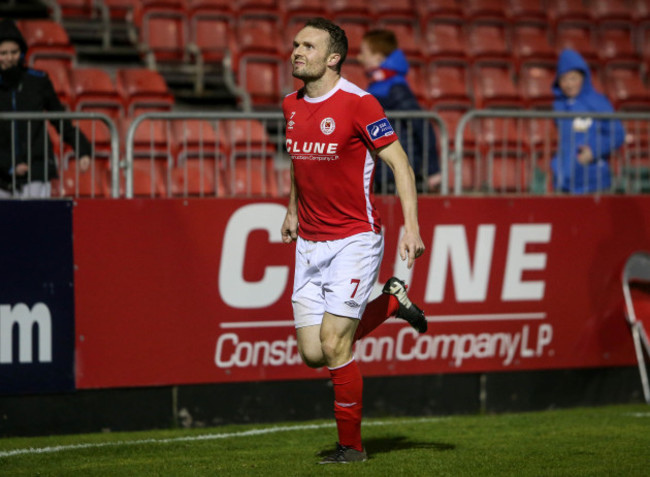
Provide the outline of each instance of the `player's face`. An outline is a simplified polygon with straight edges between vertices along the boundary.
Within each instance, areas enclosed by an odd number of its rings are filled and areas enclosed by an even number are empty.
[[[582,88],[584,80],[584,77],[582,73],[576,70],[572,70],[565,73],[561,75],[558,82],[561,90],[568,98],[575,98],[580,92]]]
[[[324,75],[327,69],[327,63],[330,56],[329,49],[330,40],[329,35],[326,31],[310,27],[306,27],[299,31],[294,40],[291,58],[293,69],[292,73],[294,77],[305,81],[318,79]]]
[[[18,43],[13,41],[8,40],[0,43],[0,69],[4,70],[13,67],[17,65],[19,61],[21,52],[20,51],[20,47]]]

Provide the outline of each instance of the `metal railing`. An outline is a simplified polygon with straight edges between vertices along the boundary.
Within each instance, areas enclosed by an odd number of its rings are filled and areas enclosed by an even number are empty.
[[[285,151],[285,121],[281,112],[152,112],[138,116],[129,127],[125,140],[126,155],[124,165],[126,182],[125,193],[127,198],[139,196],[159,197],[190,196],[275,196],[288,194],[290,158]],[[414,151],[416,121],[433,122],[437,129],[440,168],[442,173],[440,189],[442,194],[448,194],[447,165],[449,136],[444,122],[435,112],[387,112],[388,117],[398,122],[397,133],[407,151]],[[416,170],[416,175],[426,176],[429,161],[435,160],[427,154],[429,137],[425,134],[422,138],[421,150],[425,151],[421,161],[421,170]]]
[[[110,170],[110,196],[116,198],[120,196],[119,177],[120,166],[119,161],[119,137],[117,129],[113,121],[106,115],[101,113],[79,112],[0,112],[0,121],[10,121],[11,139],[11,146],[8,152],[11,158],[11,168],[9,172],[12,190],[16,190],[17,180],[16,167],[18,159],[16,155],[18,150],[16,142],[18,124],[26,122],[26,157],[28,169],[27,174],[29,180],[33,172],[32,165],[32,158],[37,154],[32,151],[33,133],[33,123],[42,122],[44,139],[43,144],[43,163],[45,180],[49,182],[48,171],[48,165],[50,161],[48,144],[53,141],[52,132],[48,127],[48,120],[57,137],[58,150],[53,150],[59,175],[58,186],[55,191],[57,196],[79,196],[79,181],[83,178],[82,174],[89,174],[91,185],[90,196],[103,195],[101,191],[94,192],[96,162],[98,155],[105,155],[108,161],[108,170]],[[86,135],[91,144],[90,165],[89,170],[85,173],[81,173],[77,165],[74,172],[74,177],[68,177],[73,184],[72,190],[68,191],[63,179],[63,174],[69,159],[79,148],[80,127],[75,127],[74,151],[68,151],[63,140],[64,121],[91,121]],[[101,152],[97,146],[96,136],[99,132],[96,125],[98,121],[105,124],[108,129],[107,143]]]
[[[650,191],[650,113],[602,113],[505,110],[471,110],[460,119],[454,136],[453,169],[453,190],[455,195],[478,192],[491,194],[500,193],[539,194],[545,195],[566,193],[559,187],[555,187],[552,182],[562,181],[561,173],[555,161],[556,177],[553,173],[552,162],[558,151],[568,146],[570,151],[582,142],[576,140],[576,135],[582,133],[597,122],[604,130],[608,139],[603,139],[597,136],[594,154],[596,161],[601,160],[611,172],[611,185],[597,183],[592,193],[637,193]],[[622,145],[609,153],[609,142],[616,134],[616,121],[620,121],[624,128],[624,139]],[[579,173],[586,178],[587,165],[576,164],[569,175],[569,190],[573,189],[575,178]],[[572,120],[572,133],[567,137],[556,130],[555,121]],[[596,180],[601,181],[601,174],[596,174]]]

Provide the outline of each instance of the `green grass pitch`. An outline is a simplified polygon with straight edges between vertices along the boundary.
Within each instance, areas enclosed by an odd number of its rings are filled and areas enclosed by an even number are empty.
[[[368,462],[343,465],[317,465],[320,454],[333,450],[336,434],[333,422],[322,421],[221,427],[217,428],[161,430],[147,432],[117,433],[0,439],[0,476],[310,476],[314,475],[361,476],[518,476],[650,476],[650,407],[643,405],[622,405],[512,414],[439,417],[366,419],[363,426],[364,443],[370,456]]]

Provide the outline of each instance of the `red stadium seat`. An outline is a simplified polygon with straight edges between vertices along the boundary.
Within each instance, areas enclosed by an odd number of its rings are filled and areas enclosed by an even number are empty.
[[[95,0],[57,0],[56,3],[60,9],[62,19],[75,18],[93,19],[100,15],[98,6],[99,6]]]
[[[104,122],[97,120],[81,120],[77,121],[79,129],[86,137],[91,144],[91,162],[89,170],[85,172],[78,171],[78,162],[71,147],[66,147],[65,158],[61,163],[59,184],[55,185],[59,196],[90,197],[107,197],[111,196],[110,179],[110,160],[112,148],[110,129]]]
[[[250,15],[259,16],[271,17],[278,21],[282,21],[283,13],[277,0],[238,0],[236,7],[237,11],[240,16],[246,16]]]
[[[455,145],[455,137],[459,123],[462,117],[467,111],[467,109],[459,108],[451,108],[438,110],[436,112],[444,121],[448,130],[450,143],[449,145],[450,149],[454,149]],[[472,148],[476,145],[476,138],[474,129],[469,125],[464,128],[463,135],[463,146],[465,149]]]
[[[230,138],[231,148],[240,153],[250,151],[275,151],[275,144],[271,143],[264,123],[257,120],[252,120],[242,119],[240,120],[230,120],[225,122],[225,130]]]
[[[547,14],[543,0],[509,0],[507,3],[507,15],[514,24],[526,24],[545,25],[547,22]]]
[[[523,106],[523,102],[515,85],[511,77],[509,70],[505,68],[486,66],[474,70],[473,80],[474,86],[474,96],[475,106],[480,109],[494,107],[500,107],[519,108]]]
[[[80,120],[77,122],[80,130],[86,137],[93,147],[94,154],[103,157],[109,157],[112,148],[110,131],[108,126],[103,121],[97,120]],[[114,124],[119,131],[120,124]]]
[[[563,49],[571,49],[579,52],[587,62],[592,66],[599,64],[598,58],[598,54],[592,40],[592,32],[590,26],[584,27],[581,26],[577,27],[561,27],[556,30],[555,39],[556,50],[559,54]]]
[[[632,16],[632,20],[640,27],[646,26],[646,22],[650,21],[650,4],[645,0],[630,0],[628,3]]]
[[[633,18],[632,11],[624,1],[600,0],[590,0],[589,5],[591,13],[593,18],[600,27],[610,24],[614,24],[620,27],[623,25],[630,29],[633,27]]]
[[[33,65],[36,60],[41,58],[58,59],[63,67],[70,68],[76,64],[76,51],[63,27],[59,24],[51,20],[23,20],[17,24],[21,31],[28,46],[26,61],[28,65]]]
[[[510,118],[482,118],[478,125],[478,135],[477,139],[482,147],[488,148],[500,152],[514,150],[523,144],[524,130],[524,120],[518,120]]]
[[[225,125],[218,122],[216,130],[209,121],[191,119],[193,120],[176,120],[171,123],[172,132],[177,149],[177,156],[174,167],[171,172],[172,179],[171,188],[172,195],[179,196],[212,196],[221,197],[226,194],[225,172],[229,154],[229,142]]]
[[[522,120],[499,118],[485,118],[480,121],[477,139],[483,150],[482,154],[483,160],[482,168],[485,173],[486,184],[489,191],[512,192],[519,192],[528,190],[529,165],[526,160],[524,141],[526,122]]]
[[[470,23],[477,22],[501,23],[504,24],[507,22],[506,11],[507,4],[506,0],[466,0],[462,2],[464,9],[464,13],[465,21]]]
[[[110,186],[110,172],[108,160],[105,158],[95,158],[87,171],[83,172],[80,170],[76,159],[69,159],[64,166],[59,169],[59,179],[56,185],[53,184],[53,194],[56,190],[56,196],[69,197],[110,197],[111,193]]]
[[[137,127],[134,132],[132,147],[133,147],[133,181],[134,197],[159,197],[166,196],[171,189],[171,185],[167,187],[168,181],[171,177],[171,171],[176,151],[176,147],[169,123],[165,121],[155,120],[143,120]],[[124,121],[122,137],[127,138],[127,132],[131,124],[132,120],[128,118]]]
[[[232,0],[186,0],[186,6],[187,10],[191,12],[204,9],[221,12],[225,14],[233,14],[235,13],[234,9],[235,5]]]
[[[449,107],[470,109],[472,106],[472,100],[468,93],[468,69],[461,65],[437,65],[430,69],[428,87],[430,104],[433,109],[444,109]]]
[[[282,54],[286,50],[282,40],[280,24],[277,18],[262,16],[246,16],[238,18],[236,33],[238,50],[243,54],[247,53]]]
[[[473,64],[510,64],[512,56],[510,47],[508,43],[506,27],[490,24],[474,24],[467,33],[467,47],[470,60]]]
[[[186,47],[188,39],[187,24],[187,19],[183,10],[172,8],[152,8],[143,10],[142,25],[140,32],[140,41],[146,46],[148,53],[152,54],[155,61],[168,63],[171,62],[182,63],[186,58]]]
[[[515,58],[518,72],[529,66],[546,65],[555,65],[557,57],[556,52],[549,40],[548,33],[545,27],[537,24],[532,25],[524,24],[513,28],[512,46],[513,56]]]
[[[128,0],[101,0],[108,10],[111,21],[124,21],[126,20],[133,21],[135,8],[142,6],[138,1]]]
[[[420,64],[414,64],[412,63],[409,68],[407,75],[407,81],[420,106],[426,107],[428,108],[430,102],[429,93],[427,87],[426,68]]]
[[[110,111],[110,117],[119,118],[124,117],[122,100],[118,93],[116,88],[107,72],[98,68],[76,68],[71,71],[70,77],[71,79],[71,84],[74,94],[74,106],[76,111],[87,111],[101,109],[105,109]]]
[[[178,151],[174,169],[172,171],[172,195],[222,196],[226,194],[225,172],[229,155],[229,141],[225,125],[218,122],[216,131],[211,122],[202,120],[175,120],[172,124],[172,131]]]
[[[554,154],[557,148],[557,138],[554,121],[551,119],[532,119],[527,121],[524,130],[524,144],[527,151],[529,151],[533,158],[537,158],[534,163],[544,172],[550,168],[550,161]]]
[[[169,124],[165,121],[161,120],[151,120],[147,119],[140,122],[134,132],[133,139],[133,146],[139,155],[150,157],[163,157],[167,158],[170,151],[175,152],[176,145],[174,141]],[[128,130],[134,118],[126,118],[123,124],[123,132],[122,137],[126,138]]]
[[[270,54],[252,53],[250,54],[242,54],[239,59],[238,78],[240,87],[244,88],[250,97],[251,103],[254,108],[265,108],[272,107],[276,108],[280,106],[283,95],[283,88],[285,84],[284,72],[285,70],[285,61],[282,55]]]
[[[203,61],[207,64],[218,64],[222,62],[228,51],[230,51],[232,56],[236,59],[238,47],[235,33],[234,20],[232,15],[217,9],[201,8],[197,8],[190,13],[189,20],[190,42],[197,45],[203,57]]]
[[[327,11],[326,2],[323,0],[285,0],[283,5],[284,15],[284,24],[287,28],[296,24],[302,27],[307,19],[314,17],[323,17],[327,16]]]
[[[589,8],[581,1],[569,0],[546,0],[546,6],[549,20],[556,26],[559,24],[570,24],[574,25],[578,24],[582,25],[591,23],[592,19],[592,15]]]
[[[628,110],[647,111],[650,107],[650,90],[642,83],[638,70],[634,69],[621,69],[608,70],[606,81],[608,96],[612,101],[616,110]]]
[[[371,12],[375,17],[378,25],[383,28],[392,29],[399,27],[401,31],[408,32],[417,41],[420,37],[420,23],[415,4],[415,0],[373,0],[370,4]],[[403,37],[399,36],[401,46]]]
[[[174,97],[170,92],[164,79],[158,72],[143,68],[129,68],[127,69],[119,69],[116,73],[116,87],[125,105],[129,116],[135,116],[144,110],[149,110],[170,111],[174,103]]]
[[[426,44],[425,49],[431,62],[458,62],[468,64],[466,40],[460,25],[452,23],[439,23],[429,23],[427,27],[425,41]]]
[[[134,197],[162,197],[167,196],[166,177],[167,174],[164,162],[142,158],[135,158],[133,162],[133,193]]]
[[[545,67],[541,66],[537,66],[523,69],[519,78],[519,90],[526,106],[532,109],[552,109],[552,105],[554,98],[551,88],[555,79],[556,69],[554,66]]]
[[[510,193],[519,193],[528,191],[529,187],[527,178],[529,177],[528,164],[525,157],[501,157],[497,155],[493,157],[491,161],[488,165],[488,170],[491,169],[491,182],[488,182],[488,190]]]
[[[230,152],[230,141],[227,134],[225,125],[218,123],[218,129],[215,130],[211,122],[204,120],[174,120],[171,125],[175,145],[176,143],[178,154],[178,165],[187,157],[208,157],[219,160],[224,163]]]
[[[369,0],[331,0],[328,5],[330,14],[337,18],[344,16],[363,16],[367,18],[371,18],[370,4]]]
[[[465,127],[463,134],[463,146],[464,150],[462,159],[460,176],[461,186],[464,190],[475,190],[478,186],[477,164],[475,148],[476,144],[474,132],[471,127]],[[436,111],[444,121],[449,134],[449,146],[451,151],[455,151],[455,136],[458,124],[461,118],[467,111],[463,109],[445,109]],[[450,190],[454,188],[456,173],[455,174],[456,161],[449,161],[449,178]]]
[[[277,170],[278,194],[282,197],[289,196],[291,187],[291,171],[289,167]]]
[[[230,171],[230,177],[229,184],[231,194],[237,196],[263,196],[278,197],[278,193],[277,176],[274,169],[273,162],[273,156],[267,155],[257,155],[252,157],[240,156],[234,156],[234,163]]]
[[[635,66],[638,68],[641,57],[637,53],[633,40],[633,30],[626,28],[601,28],[598,32],[597,39],[598,51],[600,60],[606,67],[619,66]]]
[[[205,72],[201,55],[195,45],[189,43],[189,22],[186,9],[175,6],[153,6],[143,8],[140,32],[141,54],[146,63],[148,68],[160,71],[168,82],[192,84],[196,94],[203,94]]]
[[[454,0],[429,0],[424,2],[420,1],[416,2],[416,10],[421,19],[421,24],[424,31],[431,22],[451,22],[458,23],[462,22],[463,16],[463,12],[458,2]]]
[[[172,196],[225,197],[228,192],[224,172],[213,158],[206,158],[190,157],[175,167],[172,171],[172,187],[171,192]]]

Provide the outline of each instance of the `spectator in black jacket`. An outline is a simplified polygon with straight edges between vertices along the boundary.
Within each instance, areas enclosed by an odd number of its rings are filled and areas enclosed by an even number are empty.
[[[421,109],[406,79],[409,65],[404,53],[399,49],[395,34],[388,30],[371,30],[364,35],[358,57],[365,69],[370,81],[367,90],[377,98],[385,111],[417,111]],[[441,181],[435,133],[430,123],[423,120],[412,120],[412,133],[407,120],[392,121],[393,126],[413,163],[412,165],[419,184],[419,190],[434,191],[439,188]],[[375,189],[380,192],[394,192],[394,180],[391,170],[378,160],[375,175]]]
[[[17,197],[49,197],[51,193],[51,185],[49,181],[58,177],[57,167],[52,145],[49,139],[45,145],[45,125],[43,120],[21,121],[14,121],[13,135],[12,139],[12,121],[0,121],[0,198]],[[52,84],[46,73],[28,68],[24,64],[28,46],[13,20],[0,20],[0,112],[24,112],[65,111],[56,94]],[[80,170],[86,171],[90,163],[91,147],[86,137],[80,132],[68,121],[64,121],[62,135],[65,142],[76,148]],[[51,122],[59,131],[59,121],[55,120]]]

